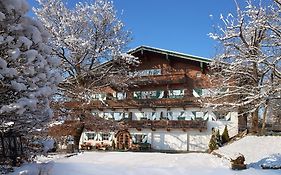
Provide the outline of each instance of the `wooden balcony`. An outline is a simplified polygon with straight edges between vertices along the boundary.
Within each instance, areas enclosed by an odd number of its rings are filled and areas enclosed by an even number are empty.
[[[62,107],[70,109],[120,109],[141,108],[161,108],[159,107],[167,108],[180,107],[184,108],[193,107],[200,107],[200,103],[197,102],[197,98],[193,97],[183,97],[185,98],[169,99],[171,98],[153,99],[133,99],[115,100],[91,101],[90,103],[82,102],[66,102],[58,104],[53,104],[54,107]]]
[[[135,78],[130,80],[128,83],[129,86],[134,86],[137,84],[138,86],[147,85],[154,85],[171,84],[177,84],[186,83],[188,78],[186,75],[181,73],[182,74],[158,75],[144,76]]]
[[[183,129],[184,131],[193,129],[197,130],[202,131],[207,129],[207,121],[203,120],[138,120],[140,121],[133,120],[132,120],[124,122],[128,125],[129,128],[134,128],[138,130],[145,129],[157,130],[158,129],[167,129],[167,131],[171,130],[172,129]]]

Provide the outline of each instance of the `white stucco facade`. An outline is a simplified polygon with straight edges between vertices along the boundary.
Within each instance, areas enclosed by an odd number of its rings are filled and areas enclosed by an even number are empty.
[[[153,130],[149,129],[145,129],[137,130],[134,128],[128,129],[132,137],[136,135],[142,135],[146,143],[150,143],[152,149],[156,150],[187,151],[206,151],[208,148],[208,144],[210,140],[212,132],[212,128],[219,129],[221,134],[226,126],[227,125],[230,138],[238,133],[238,116],[237,112],[228,112],[223,116],[218,117],[214,111],[208,109],[204,110],[200,108],[191,108],[187,109],[179,108],[173,108],[169,109],[161,108],[156,109],[130,109],[126,111],[119,110],[109,111],[111,110],[97,111],[92,111],[97,115],[109,119],[115,119],[119,120],[119,118],[115,118],[116,114],[125,112],[127,115],[121,115],[127,117],[129,112],[131,112],[132,120],[139,120],[143,119],[152,120],[160,120],[161,116],[168,120],[196,120],[196,118],[207,120],[207,130],[200,131],[197,129],[187,128],[186,130],[180,129],[174,129],[172,128],[168,131],[166,128]],[[109,140],[102,140],[97,132],[95,138],[88,140],[94,144],[100,142],[111,144],[114,139],[114,135],[112,132],[110,137],[109,135]],[[80,143],[84,143],[88,139],[85,139],[85,132],[81,135]]]

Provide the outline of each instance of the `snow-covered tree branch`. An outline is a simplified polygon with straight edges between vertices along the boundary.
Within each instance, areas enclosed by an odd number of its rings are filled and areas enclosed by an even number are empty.
[[[125,73],[130,64],[135,64],[136,62],[135,58],[126,54],[122,54],[125,48],[127,43],[131,40],[130,33],[124,29],[124,24],[117,18],[117,14],[114,8],[113,3],[106,0],[95,1],[93,4],[83,3],[76,4],[75,8],[70,9],[64,4],[62,0],[38,0],[40,8],[34,10],[38,17],[51,34],[52,38],[51,42],[51,46],[53,49],[53,54],[62,60],[61,67],[65,80],[60,87],[64,94],[71,98],[85,99],[84,98],[83,92],[91,89],[96,91],[97,87],[103,86],[106,84],[110,84],[114,81],[119,80],[121,86],[124,81],[120,81],[126,79]],[[104,65],[102,69],[96,69],[96,67],[109,60],[116,63]],[[108,75],[114,74],[114,79]],[[118,66],[112,69],[112,65],[116,65]],[[119,78],[116,79],[115,75],[119,75]]]
[[[0,124],[0,130],[9,127],[17,130],[18,132],[27,133],[36,128],[40,128],[40,125],[44,125],[52,113],[49,107],[49,99],[53,94],[59,82],[60,75],[53,70],[58,66],[58,61],[50,56],[51,48],[47,45],[48,39],[48,34],[41,23],[25,15],[28,10],[28,3],[24,0],[2,0],[0,3]]]
[[[267,106],[271,100],[280,99],[281,83],[280,70],[281,72],[281,63],[280,59],[281,53],[281,39],[280,35],[281,29],[281,18],[280,13],[281,11],[279,1],[272,1],[270,5],[266,6],[256,1],[247,0],[247,6],[241,9],[237,3],[237,12],[236,16],[230,14],[226,16],[221,16],[223,27],[218,27],[220,32],[216,33],[210,33],[209,35],[220,43],[223,49],[222,53],[217,55],[210,66],[213,74],[213,83],[221,85],[226,91],[218,93],[212,93],[211,98],[206,99],[208,106],[218,107],[222,107],[230,109],[236,109],[245,114],[252,114],[252,128],[254,132],[258,132],[258,112],[262,109],[268,109]]]

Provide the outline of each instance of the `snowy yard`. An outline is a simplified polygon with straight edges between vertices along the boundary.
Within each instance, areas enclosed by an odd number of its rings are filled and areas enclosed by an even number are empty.
[[[224,156],[226,158],[219,158],[211,154],[197,153],[175,154],[153,153],[114,152],[85,152],[73,157],[65,158],[62,156],[55,156],[51,159],[47,159],[43,157],[38,158],[38,163],[23,165],[10,175],[94,175],[165,175],[281,175],[281,170],[262,170],[260,167],[261,164],[270,162],[271,165],[276,164],[281,165],[281,137],[269,136],[265,137],[247,136],[239,140],[216,151],[218,153]],[[249,168],[242,171],[234,171],[230,169],[229,158],[238,153],[242,153],[245,157]]]
[[[51,175],[144,175],[148,174],[153,175],[208,175],[212,174],[217,175],[281,175],[281,170],[263,170],[258,168],[256,169],[252,168],[241,171],[234,171],[229,168],[229,162],[225,159],[219,158],[209,154],[198,153],[178,154],[150,153],[115,152],[86,152],[69,158],[60,158],[43,165],[38,164],[28,165],[22,167],[16,170],[13,175],[19,174],[22,175],[38,175],[38,167],[41,167],[42,173],[40,174]]]

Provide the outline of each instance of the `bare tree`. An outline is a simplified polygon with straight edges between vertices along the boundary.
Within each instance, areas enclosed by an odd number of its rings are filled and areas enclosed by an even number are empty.
[[[273,2],[268,6],[263,6],[260,0],[258,5],[255,1],[247,0],[247,6],[241,9],[237,3],[237,12],[236,16],[230,14],[225,17],[221,16],[223,27],[218,26],[219,32],[209,34],[212,38],[218,41],[222,47],[222,53],[216,56],[210,66],[213,75],[212,76],[213,83],[222,86],[223,91],[213,91],[210,98],[206,101],[209,106],[240,110],[240,114],[251,114],[252,118],[252,132],[258,132],[259,111],[263,111],[263,116],[265,119],[270,101],[280,98],[281,84],[280,85],[281,75],[280,61],[281,49],[281,42],[280,35],[281,29],[280,6],[279,1]]]
[[[75,9],[70,9],[60,0],[38,0],[40,7],[34,10],[39,19],[40,19],[51,35],[51,45],[53,49],[53,54],[62,60],[61,69],[65,79],[60,86],[63,94],[70,98],[80,99],[83,100],[103,86],[114,84],[125,85],[125,81],[127,77],[126,72],[131,64],[136,63],[136,59],[132,56],[126,54],[122,54],[125,48],[127,43],[131,40],[130,33],[124,29],[124,24],[117,18],[117,14],[114,8],[113,3],[106,0],[95,1],[93,4],[83,3],[76,4]],[[110,63],[99,65],[109,60]]]

